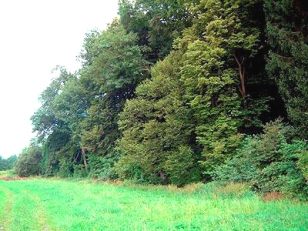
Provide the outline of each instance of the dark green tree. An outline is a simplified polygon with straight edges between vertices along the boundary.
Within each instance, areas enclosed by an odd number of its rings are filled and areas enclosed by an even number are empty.
[[[80,82],[87,94],[91,96],[90,104],[86,111],[86,116],[80,124],[82,129],[81,136],[81,145],[89,152],[93,154],[98,158],[90,157],[90,161],[94,162],[95,166],[92,166],[92,172],[99,168],[103,169],[107,160],[109,168],[110,161],[114,162],[113,158],[116,158],[117,154],[114,149],[115,142],[120,136],[117,123],[119,114],[123,108],[125,101],[134,96],[134,91],[137,84],[148,76],[148,65],[142,57],[141,50],[137,43],[137,36],[133,33],[129,33],[115,20],[112,25],[105,31],[95,37],[86,40],[84,57],[88,57],[81,72]],[[102,166],[97,166],[100,161]]]
[[[53,80],[43,93],[41,95],[40,100],[42,104],[40,108],[36,111],[32,117],[33,130],[37,132],[38,136],[38,140],[43,146],[43,153],[42,164],[43,168],[42,172],[43,174],[52,175],[56,174],[61,168],[67,168],[67,164],[63,164],[69,162],[70,162],[70,154],[66,151],[70,145],[71,138],[72,132],[69,126],[65,121],[58,117],[58,113],[56,110],[57,106],[55,103],[56,99],[61,93],[65,89],[66,83],[75,77],[71,74],[66,71],[63,67],[59,67],[59,77]]]
[[[267,33],[270,49],[267,67],[268,74],[275,80],[278,86],[280,94],[284,102],[288,114],[288,118],[299,130],[298,134],[303,138],[308,139],[308,57],[308,3],[304,0],[279,0],[277,1],[265,0],[265,8],[267,27]]]
[[[41,170],[42,151],[40,147],[35,144],[31,144],[29,147],[25,148],[19,156],[15,167],[15,170],[18,176],[25,177],[37,175],[41,174]]]
[[[187,9],[187,2],[191,2],[193,1],[179,0],[139,0],[135,1],[127,0],[121,0],[119,13],[121,22],[127,31],[137,33],[138,37],[138,44],[142,47],[146,59],[152,63],[154,63],[158,60],[164,58],[170,51],[172,47],[173,41],[176,38],[181,34],[182,30],[190,25],[192,17]]]

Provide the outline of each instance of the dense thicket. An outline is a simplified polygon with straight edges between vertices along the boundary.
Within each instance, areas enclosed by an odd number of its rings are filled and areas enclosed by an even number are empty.
[[[301,168],[305,165],[300,165],[300,163],[307,160],[307,155],[308,145],[303,141],[297,141],[290,139],[290,133],[292,133],[292,127],[286,127],[278,120],[265,125],[263,134],[252,136],[247,136],[238,149],[237,154],[228,159],[224,165],[222,165],[215,169],[217,179],[238,182],[249,182],[252,187],[263,192],[280,191],[287,193],[292,193],[298,196],[301,195],[307,195],[308,189],[306,182],[307,178],[307,169]]]
[[[308,42],[307,37],[307,5],[305,1],[231,0],[150,0],[121,0],[119,9],[120,19],[114,21],[104,32],[92,32],[86,35],[81,55],[82,68],[75,73],[69,73],[63,68],[59,68],[59,75],[41,95],[42,106],[33,116],[32,121],[41,146],[40,173],[47,175],[74,176],[89,176],[104,179],[130,179],[138,182],[183,185],[191,182],[212,180],[247,181],[256,189],[264,192],[273,191],[307,194],[307,142],[307,87]],[[26,153],[19,158],[19,163],[28,162]],[[271,122],[279,117],[279,122]]]

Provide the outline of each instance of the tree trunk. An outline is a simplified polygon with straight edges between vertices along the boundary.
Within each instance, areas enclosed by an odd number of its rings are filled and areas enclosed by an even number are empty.
[[[81,148],[81,151],[84,164],[85,168],[85,169],[88,173],[88,166],[86,158],[86,148]]]
[[[245,58],[242,58],[241,62],[235,54],[234,57],[238,66],[239,73],[240,77],[240,84],[239,88],[242,98],[246,98],[247,93],[246,90],[246,82],[245,84],[246,79],[245,74],[246,74],[245,72],[245,68],[244,64]]]

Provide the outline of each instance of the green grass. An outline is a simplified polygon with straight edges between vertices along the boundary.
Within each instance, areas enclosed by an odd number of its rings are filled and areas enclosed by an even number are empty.
[[[40,230],[133,230],[229,230],[308,230],[308,204],[286,200],[280,201],[264,202],[256,195],[248,191],[245,186],[237,184],[220,187],[215,184],[203,185],[193,185],[181,190],[171,187],[115,185],[104,183],[97,183],[86,181],[75,181],[52,179],[30,179],[15,181],[0,181],[0,230],[16,231],[29,230],[33,231]]]

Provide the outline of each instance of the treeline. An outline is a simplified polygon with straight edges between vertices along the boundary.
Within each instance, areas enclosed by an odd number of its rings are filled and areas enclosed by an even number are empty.
[[[4,159],[6,158],[2,158],[0,155],[0,171],[4,171],[8,170],[13,169],[17,160],[17,156],[15,155],[13,156],[12,156],[8,158]]]
[[[308,3],[303,0],[135,0],[121,0],[119,4],[119,17],[105,31],[99,32],[94,31],[86,35],[80,58],[83,67],[75,73],[70,73],[63,67],[58,67],[59,75],[40,96],[41,106],[32,118],[34,129],[38,134],[36,143],[31,145],[19,158],[17,170],[29,165],[37,167],[30,173],[48,176],[86,176],[104,179],[128,179],[143,183],[184,185],[192,182],[218,180],[248,182],[253,188],[264,192],[277,191],[307,196],[308,123]]]

